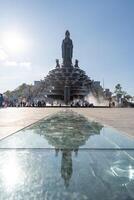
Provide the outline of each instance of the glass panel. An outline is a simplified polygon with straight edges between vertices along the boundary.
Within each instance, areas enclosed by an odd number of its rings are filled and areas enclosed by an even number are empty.
[[[59,112],[59,113],[42,120],[0,141],[0,199],[3,200],[7,199],[10,200],[35,199],[46,200],[115,200],[133,200],[134,198],[134,141],[115,130],[104,126],[94,121],[89,121],[84,117],[72,112]]]
[[[73,112],[69,111],[63,111],[65,112],[60,112],[52,116],[42,120],[4,139],[0,141],[0,148],[48,148],[69,149],[73,149],[84,148],[82,149],[91,148],[110,148],[114,149],[127,148],[134,148],[134,140],[120,133],[116,130],[108,127],[105,127],[99,123],[92,121],[90,121],[86,118]]]
[[[21,150],[0,150],[0,199],[3,200],[7,199],[18,200],[26,199],[55,200],[103,200],[130,200],[134,199],[134,151],[131,150],[133,157],[126,152],[121,150],[87,150],[81,149],[77,151],[75,150],[51,150],[41,149]]]

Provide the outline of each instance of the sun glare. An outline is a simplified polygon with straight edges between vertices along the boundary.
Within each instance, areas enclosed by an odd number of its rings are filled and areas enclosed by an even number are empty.
[[[2,174],[1,175],[3,179],[4,184],[7,190],[13,190],[14,188],[18,183],[18,182],[22,181],[23,183],[24,173],[21,168],[21,167],[18,162],[16,155],[17,154],[13,151],[14,152],[7,153],[7,163],[3,166],[1,166],[1,170]]]
[[[8,50],[13,51],[11,52],[16,52],[24,50],[25,46],[25,41],[19,32],[16,32],[12,31],[10,32],[6,32],[3,34],[2,41],[4,47]]]

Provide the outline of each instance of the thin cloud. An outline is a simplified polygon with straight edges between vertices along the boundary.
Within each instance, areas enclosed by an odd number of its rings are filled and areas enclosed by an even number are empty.
[[[9,56],[1,46],[0,49],[0,63],[2,67],[3,65],[7,67],[20,67],[18,68],[24,69],[30,71],[32,69],[31,62],[29,61],[21,61],[21,62],[14,60],[10,60]]]
[[[17,67],[21,69],[24,69],[30,71],[32,69],[31,62],[27,61],[23,62],[18,62],[11,60],[6,60],[8,61],[4,61],[3,64],[7,67],[14,67],[12,68],[16,67],[15,68]]]
[[[3,64],[10,67],[14,67],[18,65],[19,64],[15,61],[8,61],[8,60],[3,63]]]

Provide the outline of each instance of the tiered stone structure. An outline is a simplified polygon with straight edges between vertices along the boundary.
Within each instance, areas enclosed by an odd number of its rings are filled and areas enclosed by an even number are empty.
[[[62,100],[67,104],[72,100],[76,98],[82,99],[83,98],[89,93],[91,86],[92,82],[91,80],[82,69],[79,68],[78,60],[75,60],[75,64],[73,65],[72,61],[73,53],[73,43],[71,39],[70,38],[70,34],[68,30],[67,30],[65,34],[65,38],[62,42],[62,55],[63,63],[60,65],[58,58],[56,61],[56,65],[55,69],[51,70],[45,79],[44,86],[46,89],[47,97],[51,98],[56,99]]]

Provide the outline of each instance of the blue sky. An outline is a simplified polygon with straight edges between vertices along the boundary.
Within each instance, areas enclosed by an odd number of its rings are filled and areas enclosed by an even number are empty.
[[[43,79],[47,74],[49,70],[55,67],[55,59],[59,58],[62,63],[61,54],[61,44],[66,29],[69,29],[74,45],[74,55],[73,60],[78,59],[80,67],[91,77],[91,79],[102,81],[104,78],[105,87],[114,90],[114,86],[118,83],[121,83],[123,89],[134,95],[134,25],[134,0],[52,0],[0,0],[0,92],[4,92],[5,90],[12,89],[25,82],[28,83],[33,83],[33,81]],[[20,50],[12,51],[13,45],[10,49],[3,45],[3,35],[11,32],[16,32],[23,40],[23,49],[21,49],[22,45],[21,43],[19,49]]]

